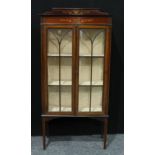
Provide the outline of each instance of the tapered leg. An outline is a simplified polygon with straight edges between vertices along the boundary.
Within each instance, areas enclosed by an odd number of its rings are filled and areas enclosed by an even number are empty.
[[[42,132],[43,144],[43,148],[45,151],[46,147],[46,123],[45,118],[42,118]]]
[[[104,118],[104,149],[106,149],[107,143],[107,138],[108,124],[108,118]]]
[[[49,139],[50,135],[49,128],[49,124],[50,123],[46,122],[46,126],[47,136]]]

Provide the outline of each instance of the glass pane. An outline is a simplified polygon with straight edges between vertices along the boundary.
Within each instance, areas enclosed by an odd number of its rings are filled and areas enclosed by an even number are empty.
[[[80,46],[79,55],[82,56],[91,56],[91,52],[93,56],[104,56],[104,52],[105,34],[104,29],[81,29],[80,32]]]
[[[93,58],[92,67],[92,85],[103,85],[103,60],[105,59],[101,58]]]
[[[48,57],[48,84],[51,85],[59,85],[59,58],[57,57]]]
[[[71,86],[61,86],[61,111],[71,111],[71,106],[72,108],[71,102],[72,104],[71,99],[72,99],[71,94]]]
[[[72,83],[72,58],[67,58],[61,57],[61,78],[60,76],[61,80],[61,85],[71,85]]]
[[[72,55],[72,30],[70,29],[49,29],[48,32],[48,55],[51,56],[58,56],[60,52],[61,57],[62,56],[67,56]]]
[[[84,112],[89,112],[90,106],[90,87],[88,86],[80,86],[79,89],[79,104],[78,108],[79,110],[77,111]]]
[[[72,110],[72,90],[71,92],[72,86],[72,29],[60,29],[56,28],[58,29],[48,29],[48,47],[47,51],[48,61],[48,86],[49,84],[48,93],[48,101],[49,107],[48,105],[48,110],[52,112],[71,112]]]
[[[103,84],[104,62],[104,57],[105,37],[105,30],[103,29],[80,29],[80,38],[79,59],[79,109],[77,109],[81,112],[102,112],[102,104]]]
[[[48,89],[48,106],[49,104],[48,109],[49,112],[52,111],[54,112],[59,111],[59,87],[57,86],[49,86]]]
[[[79,64],[79,84],[82,85],[90,85],[91,71],[91,59],[89,58],[82,58],[82,57],[78,60],[80,61]]]
[[[100,113],[102,110],[102,89],[104,88],[100,87],[96,86],[98,87],[92,87],[91,103],[91,112],[99,111]]]

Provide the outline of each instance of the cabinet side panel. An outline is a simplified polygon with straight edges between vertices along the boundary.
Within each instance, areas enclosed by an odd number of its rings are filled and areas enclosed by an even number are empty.
[[[110,64],[111,48],[111,27],[109,27],[106,29],[106,33],[105,48],[105,59],[104,74],[104,94],[103,98],[104,114],[107,115],[108,115],[108,111],[109,99],[109,95],[110,79]]]
[[[41,95],[42,113],[45,114],[47,110],[47,65],[46,67],[47,63],[46,50],[47,47],[46,42],[46,30],[45,26],[41,26]]]

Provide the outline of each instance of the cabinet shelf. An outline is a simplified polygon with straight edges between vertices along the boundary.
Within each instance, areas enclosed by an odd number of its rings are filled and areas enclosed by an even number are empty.
[[[92,86],[103,86],[103,81],[92,81]],[[60,81],[60,85],[69,86],[73,85],[72,84],[72,82],[70,81]],[[90,86],[90,84],[91,86],[90,81],[83,81],[85,82],[81,82],[80,81],[79,86]],[[59,81],[54,81],[50,83],[48,83],[49,87],[51,85],[52,87],[52,85],[56,86],[59,85]]]
[[[72,85],[72,81],[60,81],[60,85],[67,86],[71,86]],[[59,86],[59,81],[53,81],[47,84],[50,86],[53,86],[51,85],[55,86]]]
[[[58,112],[60,109],[60,108],[56,106],[54,107],[49,107],[49,111],[56,112]],[[71,111],[71,107],[61,107],[61,110],[63,112],[70,112]]]
[[[98,107],[94,108],[91,108],[91,113],[92,112],[101,112],[102,110],[102,108]],[[90,110],[88,107],[83,107],[85,108],[80,108],[80,112],[89,112]]]
[[[72,55],[70,54],[60,54],[60,57],[72,57]],[[54,54],[48,53],[48,56],[51,57],[59,57],[59,54]]]
[[[103,81],[92,81],[92,86],[103,86]],[[90,86],[90,84],[91,86],[90,81],[83,81],[85,82],[81,82],[80,81],[79,86]]]
[[[104,57],[104,55],[94,55],[90,56],[92,55],[88,55],[84,54],[86,55],[79,55],[79,57]]]

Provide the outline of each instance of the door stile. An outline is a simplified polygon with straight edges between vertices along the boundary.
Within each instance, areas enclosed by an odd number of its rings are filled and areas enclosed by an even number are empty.
[[[76,115],[76,55],[77,51],[76,40],[76,28],[74,25],[72,33],[73,34],[72,41],[72,109],[73,115]]]
[[[41,97],[43,112],[44,114],[47,113],[48,109],[48,105],[47,104],[48,100],[47,85],[47,62],[46,64],[47,60],[47,55],[46,57],[47,51],[47,28],[46,26],[42,26],[41,29],[41,41],[42,39],[41,44]]]
[[[76,44],[75,49],[75,58],[76,56],[75,63],[75,115],[77,115],[78,111],[78,96],[79,92],[78,94],[79,88],[79,82],[78,84],[79,78],[79,30],[78,26],[75,26],[75,46]]]

